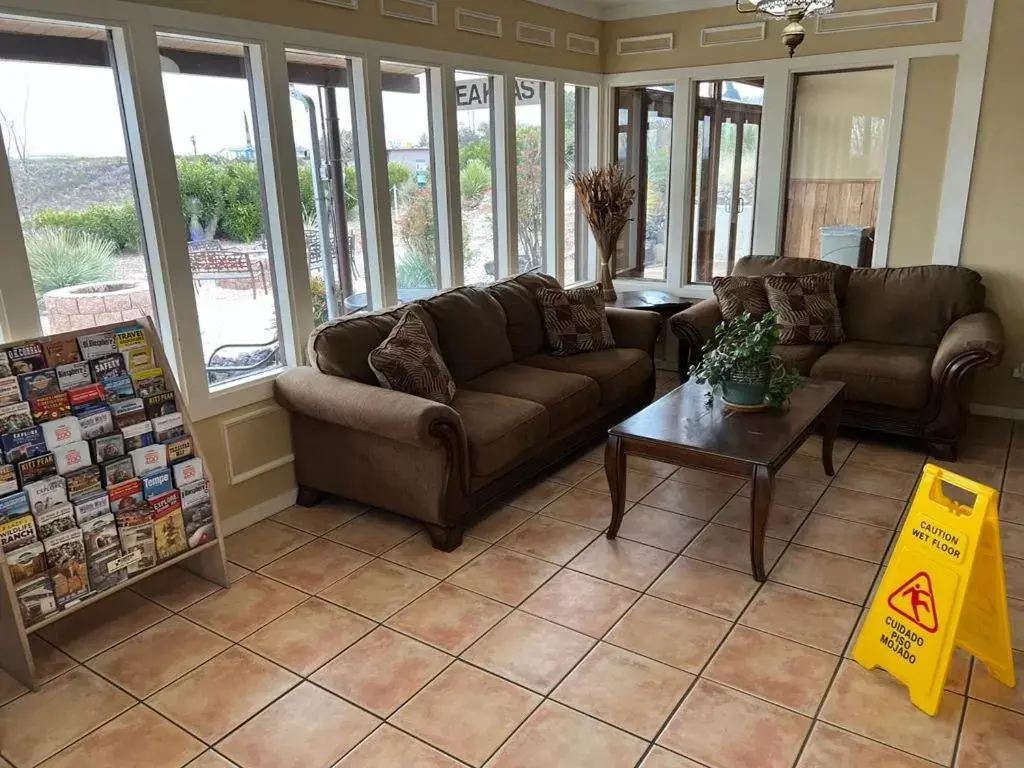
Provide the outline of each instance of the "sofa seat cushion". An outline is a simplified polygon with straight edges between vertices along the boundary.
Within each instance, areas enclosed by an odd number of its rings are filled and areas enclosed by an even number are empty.
[[[649,355],[640,349],[619,348],[588,352],[566,357],[543,354],[535,355],[519,361],[524,365],[555,371],[578,374],[596,380],[601,390],[601,405],[617,404],[653,376],[653,363]]]
[[[773,347],[773,353],[781,359],[787,371],[794,369],[802,375],[809,377],[813,364],[831,348],[826,344],[814,344],[784,345],[780,344]]]
[[[464,389],[501,395],[531,401],[544,407],[548,411],[550,431],[555,431],[576,421],[600,404],[601,398],[600,388],[594,379],[577,374],[555,371],[518,364],[508,364],[467,382]]]
[[[492,474],[520,460],[544,441],[549,432],[548,412],[540,404],[519,398],[458,388],[451,406],[461,417],[468,441],[471,469],[471,474],[475,476]]]
[[[848,342],[833,347],[816,361],[811,369],[811,377],[845,382],[847,401],[859,401],[907,409],[923,409],[927,404],[931,387],[930,369],[936,351],[932,348],[862,342]]]

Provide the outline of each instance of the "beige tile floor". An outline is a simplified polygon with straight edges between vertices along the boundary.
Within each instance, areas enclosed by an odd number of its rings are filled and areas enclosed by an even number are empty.
[[[810,439],[781,475],[766,548],[772,568],[768,583],[756,585],[747,570],[747,493],[741,481],[646,461],[631,461],[634,499],[616,543],[601,535],[610,509],[598,447],[516,496],[472,530],[463,547],[451,554],[435,552],[416,524],[335,501],[312,510],[290,509],[231,537],[226,544],[236,583],[227,591],[179,570],[161,574],[49,628],[32,641],[45,685],[32,694],[0,672],[0,766],[76,766],[298,768],[435,768],[454,766],[713,768],[921,767],[1018,768],[1024,764],[1024,681],[1013,691],[994,683],[980,664],[958,655],[938,717],[930,718],[910,706],[904,689],[882,673],[868,673],[847,657],[850,641],[926,456],[879,443],[843,440],[836,446],[837,474],[833,480],[820,472],[818,439]],[[975,418],[957,470],[1001,483],[1004,545],[1019,679],[1024,679],[1024,426]]]

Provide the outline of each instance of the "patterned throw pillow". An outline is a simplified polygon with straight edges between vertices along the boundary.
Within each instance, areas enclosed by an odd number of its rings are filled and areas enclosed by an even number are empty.
[[[723,320],[729,321],[748,311],[756,320],[771,310],[762,277],[758,277],[727,276],[729,277],[712,277],[712,285],[714,294],[718,301]]]
[[[608,323],[600,284],[587,287],[568,290],[541,288],[536,293],[541,306],[546,335],[553,354],[558,355],[569,355],[615,347],[615,341]]]
[[[838,344],[845,340],[834,284],[835,276],[832,271],[797,276],[784,274],[764,276],[764,284],[771,308],[776,314],[780,330],[780,343],[787,345],[818,343]]]
[[[382,387],[403,392],[447,404],[451,402],[455,394],[456,388],[454,380],[429,334],[426,326],[413,310],[409,310],[398,321],[387,338],[368,355],[368,363]]]

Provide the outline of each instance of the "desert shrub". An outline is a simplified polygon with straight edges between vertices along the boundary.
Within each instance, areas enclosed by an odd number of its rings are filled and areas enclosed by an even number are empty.
[[[318,275],[310,275],[310,281],[311,295],[313,311],[313,319],[315,327],[327,322],[328,318],[328,310],[326,296],[326,287],[323,278]]]
[[[460,186],[463,199],[474,204],[478,203],[484,194],[491,186],[491,173],[488,166],[478,159],[471,159],[460,172]]]
[[[35,291],[38,298],[49,291],[71,286],[108,280],[114,277],[113,261],[116,250],[115,243],[87,232],[57,228],[44,228],[28,231],[24,237]]]
[[[117,251],[138,247],[140,240],[140,227],[134,203],[129,201],[119,205],[94,205],[79,211],[45,209],[38,211],[30,220],[30,227],[39,229],[57,228],[89,234],[114,242]]]
[[[432,288],[438,285],[436,270],[436,244],[433,199],[431,187],[410,189],[403,194],[403,209],[397,220],[397,230],[399,239],[404,247],[404,253],[396,254],[396,275],[399,288]]]

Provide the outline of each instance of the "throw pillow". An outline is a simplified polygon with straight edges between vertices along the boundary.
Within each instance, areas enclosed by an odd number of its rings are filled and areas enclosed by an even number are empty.
[[[541,306],[546,335],[553,354],[558,355],[569,355],[615,347],[615,341],[607,319],[601,284],[568,290],[542,288],[537,291],[538,300]]]
[[[712,278],[712,286],[714,294],[718,301],[723,320],[729,321],[747,311],[756,319],[771,310],[762,277],[729,276]]]
[[[835,274],[829,271],[798,276],[785,274],[764,276],[764,283],[771,310],[775,312],[780,329],[780,343],[787,345],[815,343],[837,344],[845,340],[835,289]]]
[[[453,377],[431,338],[426,326],[413,310],[409,310],[398,321],[387,338],[368,355],[368,363],[382,387],[403,392],[447,404],[454,398],[456,387]]]

